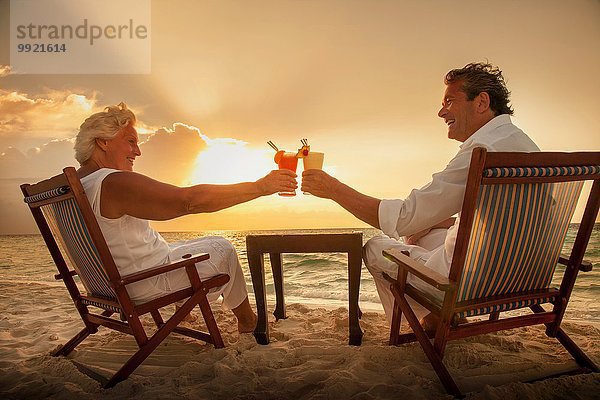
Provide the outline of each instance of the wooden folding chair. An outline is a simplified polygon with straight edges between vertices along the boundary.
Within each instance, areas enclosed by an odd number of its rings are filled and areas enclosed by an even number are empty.
[[[220,349],[224,344],[206,296],[210,288],[222,286],[229,281],[229,275],[221,274],[203,281],[199,277],[194,263],[209,259],[209,254],[185,255],[180,261],[124,276],[120,275],[74,168],[68,167],[59,175],[33,185],[21,184],[22,191],[59,272],[54,278],[63,280],[85,326],[82,330],[63,346],[53,353],[54,356],[67,355],[89,335],[97,332],[99,325],[134,336],[139,349],[110,379],[103,378],[79,363],[75,363],[83,372],[101,381],[104,387],[108,388],[127,378],[154,350],[172,332],[177,333],[210,343]],[[184,267],[192,286],[138,305],[132,301],[126,289],[127,285],[160,275]],[[177,326],[197,304],[200,308],[208,329],[208,333]],[[151,314],[157,329],[148,338],[139,316],[147,313]],[[165,322],[160,313],[160,308],[187,299],[175,313]],[[73,277],[78,276],[87,294],[81,293]],[[111,318],[112,314],[120,315],[120,319]],[[71,270],[66,263],[66,259],[70,260]]]
[[[582,260],[598,213],[600,201],[600,153],[529,153],[487,152],[481,147],[473,151],[455,247],[448,278],[436,273],[396,249],[384,250],[384,255],[399,265],[398,279],[389,278],[395,299],[389,344],[395,345],[418,340],[447,392],[460,398],[462,394],[443,363],[444,350],[448,341],[502,330],[545,323],[547,336],[557,338],[582,368],[579,372],[599,372],[598,368],[560,327],[578,272],[591,270],[591,264]],[[560,254],[583,184],[587,180],[594,181],[570,256]],[[425,332],[406,300],[406,294],[438,316],[439,322],[435,331]],[[557,263],[565,264],[566,269],[559,289],[550,286]],[[408,272],[432,287],[431,291],[420,290],[406,281]],[[528,307],[533,313],[499,319],[499,313]],[[400,323],[403,312],[413,332],[400,335]],[[490,315],[488,320],[458,324],[465,317]],[[552,304],[548,311],[542,307],[544,303]]]

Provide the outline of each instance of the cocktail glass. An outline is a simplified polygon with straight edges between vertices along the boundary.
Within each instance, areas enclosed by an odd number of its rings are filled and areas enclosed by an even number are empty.
[[[324,158],[324,153],[320,152],[316,152],[310,151],[307,156],[303,157],[303,162],[304,170],[313,169],[322,169]]]
[[[303,166],[304,170],[317,169],[321,170],[323,165],[324,157],[324,153],[320,152],[316,152],[310,151],[307,155],[303,157]],[[311,195],[307,191],[302,193],[306,195]]]
[[[278,164],[279,169],[287,169],[296,172],[298,160],[296,153],[286,152],[281,155],[279,159]],[[295,196],[296,194],[295,189],[290,191],[281,192],[277,193],[281,196]]]

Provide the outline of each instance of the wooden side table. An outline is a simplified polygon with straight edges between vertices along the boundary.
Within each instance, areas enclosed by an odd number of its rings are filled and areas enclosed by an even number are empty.
[[[258,320],[254,335],[258,343],[265,345],[269,343],[269,335],[265,283],[264,259],[262,254],[269,253],[273,275],[276,297],[276,305],[274,313],[276,319],[286,319],[283,284],[282,263],[281,253],[314,253],[337,252],[348,253],[349,316],[349,345],[361,345],[363,333],[359,325],[360,311],[358,305],[360,281],[362,262],[362,232],[348,233],[286,234],[276,235],[250,235],[246,236],[247,257],[253,284],[257,307]]]

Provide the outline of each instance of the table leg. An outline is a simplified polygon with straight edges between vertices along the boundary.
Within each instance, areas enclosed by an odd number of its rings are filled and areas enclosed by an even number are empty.
[[[361,312],[358,305],[360,282],[362,263],[362,248],[360,245],[357,250],[349,251],[348,254],[348,273],[349,295],[349,345],[361,345],[363,333],[360,327],[359,320]]]
[[[254,334],[257,343],[264,345],[269,344],[269,334],[267,312],[267,308],[265,284],[264,261],[262,253],[255,251],[249,246],[247,244],[247,255],[249,267],[252,279],[256,302],[258,319]]]
[[[282,268],[282,257],[281,253],[269,253],[270,257],[272,271],[273,275],[274,285],[276,297],[276,305],[274,313],[276,320],[283,319],[287,318],[286,314],[286,310],[284,296],[284,286]]]

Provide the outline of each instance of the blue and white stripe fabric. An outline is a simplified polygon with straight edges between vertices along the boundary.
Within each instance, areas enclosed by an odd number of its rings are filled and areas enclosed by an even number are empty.
[[[69,257],[73,267],[80,277],[89,295],[116,300],[116,294],[110,286],[108,277],[103,267],[97,250],[91,239],[90,234],[83,220],[82,215],[73,198],[65,200],[40,207],[41,208],[55,237],[58,238]]]
[[[584,181],[555,183],[491,184],[480,187],[463,273],[459,282],[457,302],[547,288],[550,284],[579,195]],[[600,170],[600,166],[586,167],[546,168],[495,168],[484,171],[483,177],[519,177],[596,174]],[[458,316],[470,316],[514,309],[547,302],[553,302],[553,298],[539,299],[465,311]]]

